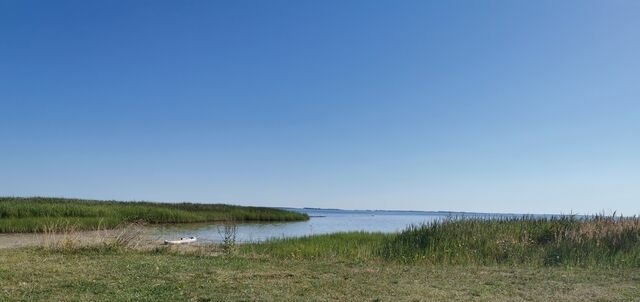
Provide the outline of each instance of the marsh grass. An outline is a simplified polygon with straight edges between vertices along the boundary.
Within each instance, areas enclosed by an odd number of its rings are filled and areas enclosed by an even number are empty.
[[[73,228],[77,230],[94,230],[115,228],[123,223],[137,222],[154,224],[167,223],[183,223],[229,221],[295,221],[308,219],[308,215],[278,209],[259,207],[236,206],[221,204],[165,203],[104,201],[36,197],[32,198],[0,197],[0,232],[10,233],[23,232],[63,232],[69,228]]]
[[[163,247],[154,246],[141,250],[152,250],[156,253],[185,255],[266,258],[277,260],[304,260],[360,262],[381,262],[406,264],[484,266],[498,265],[543,267],[548,266],[587,267],[640,267],[640,223],[638,218],[622,218],[598,216],[590,219],[578,219],[569,217],[546,219],[536,219],[525,217],[518,219],[484,220],[450,220],[410,227],[397,234],[354,232],[269,240],[265,242],[236,245],[233,239],[233,225],[229,225],[226,232],[227,242],[220,244],[195,245]],[[67,252],[93,250],[124,250],[141,249],[132,244],[139,241],[136,231],[129,228],[123,228],[123,235],[109,239],[103,238],[98,244],[88,245],[79,244],[72,231],[66,233],[52,232],[58,239],[51,249]]]
[[[640,219],[633,217],[629,218],[598,216],[582,219],[569,216],[553,218],[536,218],[525,216],[520,218],[498,219],[453,219],[412,226],[397,234],[356,232],[272,240],[262,243],[243,245],[242,252],[254,255],[261,255],[274,258],[295,259],[342,259],[348,261],[363,261],[374,260],[410,264],[455,265],[574,266],[583,266],[640,267]]]
[[[405,262],[419,262],[436,264],[477,265],[506,264],[522,264],[552,266],[565,265],[590,266],[588,265],[640,266],[640,220],[636,217],[624,218],[612,216],[596,216],[591,218],[579,219],[572,217],[566,217],[545,219],[528,217],[492,220],[449,220],[410,227],[384,243],[379,250],[379,254],[383,259]]]

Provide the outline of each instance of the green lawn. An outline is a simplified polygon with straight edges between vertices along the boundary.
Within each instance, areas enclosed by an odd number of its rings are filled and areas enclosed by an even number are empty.
[[[244,301],[248,300],[271,301],[464,301],[628,301],[640,299],[640,269],[585,268],[509,266],[471,266],[406,264],[384,261],[348,261],[340,258],[330,259],[297,259],[243,254],[211,256],[187,253],[121,250],[82,250],[66,253],[34,249],[0,250],[0,301]]]

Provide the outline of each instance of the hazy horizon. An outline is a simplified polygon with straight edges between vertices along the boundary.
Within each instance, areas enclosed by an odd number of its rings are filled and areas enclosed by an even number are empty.
[[[204,2],[134,1],[85,2],[87,1],[0,1],[0,196],[45,196],[96,199],[205,202],[263,206],[509,213],[607,213],[640,214],[640,11],[640,2],[570,1],[507,2],[343,1]]]

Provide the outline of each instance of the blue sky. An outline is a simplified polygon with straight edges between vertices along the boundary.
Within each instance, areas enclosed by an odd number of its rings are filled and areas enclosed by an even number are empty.
[[[34,195],[131,200],[215,202],[272,206],[479,211],[531,213],[590,213],[616,211],[629,215],[640,213],[640,6],[635,1],[227,1],[1,1],[0,10],[0,195],[30,196]]]

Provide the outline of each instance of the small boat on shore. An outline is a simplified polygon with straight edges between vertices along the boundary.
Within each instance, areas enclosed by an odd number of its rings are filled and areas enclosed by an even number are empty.
[[[173,245],[178,244],[182,244],[194,242],[198,239],[195,237],[182,237],[176,240],[166,240],[165,239],[164,244],[171,244]]]

